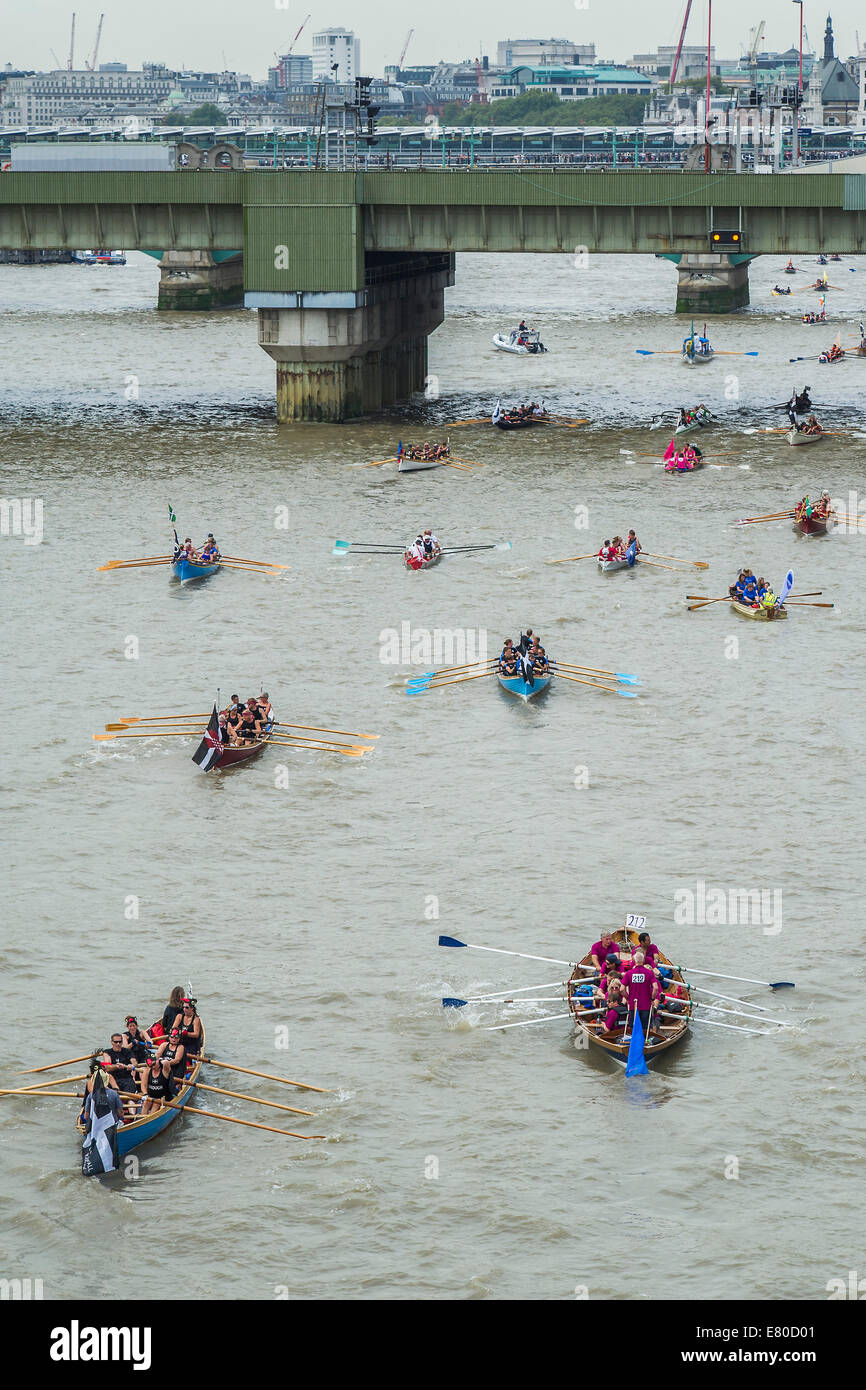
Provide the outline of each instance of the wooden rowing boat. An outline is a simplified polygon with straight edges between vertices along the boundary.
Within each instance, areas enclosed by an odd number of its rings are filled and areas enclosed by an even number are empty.
[[[209,771],[218,768],[233,766],[250,759],[261,753],[273,734],[274,723],[273,718],[268,725],[262,737],[254,742],[232,745],[223,745],[219,754],[204,771]]]
[[[733,598],[731,604],[732,609],[746,618],[763,622],[774,621],[788,617],[788,612],[785,607],[769,609],[762,607],[756,608],[745,604]]]
[[[549,684],[551,678],[550,674],[535,676],[531,685],[521,676],[506,676],[499,673],[498,678],[501,687],[505,690],[516,695],[526,701],[541,693]]]
[[[198,1077],[202,1063],[200,1057],[205,1054],[205,1030],[202,1024],[200,1053],[197,1058],[191,1059],[182,1085],[173,1099],[173,1105],[151,1112],[146,1116],[124,1122],[117,1130],[118,1154],[122,1156],[159,1135],[173,1123],[182,1109],[194,1096],[194,1084]],[[78,1131],[82,1136],[87,1133],[80,1113],[76,1124]]]
[[[398,463],[398,472],[405,473],[427,470],[440,467],[451,457],[449,453],[437,459],[419,458],[410,458],[405,451],[400,457]]]
[[[592,973],[579,967],[592,965],[591,954],[587,953],[573,971],[568,984],[568,1004],[578,1029],[588,1040],[590,1044],[604,1051],[624,1065],[627,1060],[630,1042],[630,1029],[626,1025],[628,1020],[617,1024],[608,1036],[603,1021],[600,1015],[587,1016],[594,1007],[591,996],[577,996],[575,986],[593,979]],[[685,1037],[688,1032],[691,1009],[691,1000],[684,1000],[684,1010],[680,1020],[669,1019],[654,1031],[662,1036],[651,1035],[645,1042],[644,1053],[647,1064]],[[634,929],[620,928],[612,934],[620,953],[637,949],[638,932]],[[671,969],[670,981],[685,984],[682,974],[661,950],[658,956],[658,963]]]
[[[707,352],[698,352],[694,351],[690,352],[684,350],[682,354],[682,360],[685,365],[692,366],[705,364],[713,360],[715,354],[713,349],[709,348]]]
[[[221,568],[221,560],[217,560],[208,564],[191,560],[185,557],[181,557],[171,563],[171,574],[183,583],[211,576]]]
[[[803,515],[799,518],[795,518],[793,522],[793,530],[804,535],[827,535],[829,526],[833,524],[834,514],[830,513],[827,517],[819,518],[814,515],[810,516]]]
[[[824,431],[815,432],[809,433],[804,430],[797,430],[792,427],[786,434],[786,439],[789,444],[793,446],[800,446],[817,443],[823,438]]]

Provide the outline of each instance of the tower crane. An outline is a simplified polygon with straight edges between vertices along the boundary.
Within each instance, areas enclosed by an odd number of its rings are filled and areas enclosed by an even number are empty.
[[[74,58],[74,49],[75,31],[76,15],[73,11],[71,23],[71,33],[69,51],[67,62],[67,70],[73,70]]]
[[[281,55],[275,52],[274,55],[278,63],[282,57],[291,55],[296,43],[312,16],[309,13],[304,19],[296,33],[285,55]]]
[[[85,66],[89,71],[96,71],[98,53],[105,14],[101,13],[99,18],[95,41],[92,56],[89,62],[85,58]]]
[[[751,73],[756,62],[757,54],[764,32],[766,25],[766,21],[762,20],[758,24],[756,28],[751,31],[750,36],[750,45],[748,55],[748,66]]]
[[[687,0],[685,12],[678,44],[670,75],[670,87],[672,92],[674,86],[682,52],[688,22],[692,5],[692,0]]]
[[[414,28],[410,28],[406,36],[398,61],[398,69],[402,68],[403,63],[409,44],[414,33]]]

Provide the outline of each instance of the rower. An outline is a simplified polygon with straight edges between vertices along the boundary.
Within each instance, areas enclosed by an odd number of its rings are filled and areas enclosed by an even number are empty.
[[[750,573],[744,581],[742,591],[742,597],[741,601],[745,604],[751,606],[757,606],[758,598],[758,590],[756,578]]]
[[[166,1036],[174,1025],[176,1019],[182,1012],[182,1002],[185,992],[182,986],[178,985],[172,989],[168,1003],[162,1015],[162,1023],[163,1031]],[[232,700],[237,700],[237,696],[233,696]]]
[[[262,713],[260,712],[257,699],[254,697],[249,697],[246,707],[243,712],[244,715],[251,714],[256,722],[257,727],[261,726],[263,719]]]
[[[166,1058],[153,1057],[140,1078],[140,1086],[143,1098],[141,1112],[142,1116],[148,1115],[154,1110],[161,1109],[164,1103],[170,1101],[175,1093],[170,1063]]]
[[[536,638],[527,655],[532,664],[533,673],[542,673],[547,669],[548,661],[544,650]]]
[[[234,732],[239,724],[243,710],[238,694],[232,694],[230,704],[223,712],[225,715],[228,726]]]
[[[122,1033],[112,1034],[109,1047],[102,1054],[101,1065],[114,1079],[118,1090],[122,1093],[124,1107],[129,1115],[135,1112],[128,1098],[137,1092],[137,1084],[135,1078],[136,1067],[132,1050],[124,1047]]]
[[[257,741],[261,735],[260,723],[257,711],[245,709],[236,730],[237,737],[240,742],[248,743]]]
[[[201,560],[210,563],[214,562],[220,558],[220,553],[212,533],[208,533],[207,539],[201,548],[200,553]]]
[[[650,934],[645,931],[638,934],[638,945],[637,949],[643,951],[645,958],[652,967],[656,968],[658,963],[659,949],[651,940]]]
[[[122,1036],[123,1045],[131,1054],[135,1062],[140,1063],[147,1059],[147,1042],[140,1029],[135,1016],[126,1016],[126,1028]]]
[[[659,994],[658,978],[652,966],[646,962],[644,952],[640,950],[635,952],[632,965],[623,972],[622,980],[626,990],[628,1007],[636,1012],[641,1020],[645,1038],[649,1031],[651,1014],[657,1003]]]
[[[642,547],[638,539],[634,530],[630,528],[626,542],[626,556],[632,563],[636,562],[638,557],[642,550]]]
[[[504,645],[499,660],[500,672],[505,675],[512,676],[516,674],[519,660],[519,653],[514,649],[513,639],[505,639]]]
[[[607,561],[611,558],[610,549],[611,543],[609,540],[605,540],[598,554],[598,558],[603,561]]]
[[[678,415],[676,423],[676,428],[686,425],[688,423],[689,415],[687,411],[681,405],[678,409]]]
[[[832,509],[830,493],[825,490],[822,493],[816,508],[814,514],[818,519],[825,520],[829,516]]]
[[[742,591],[742,587],[746,573],[745,569],[741,569],[734,583],[729,588],[729,595],[733,598],[739,598]]]
[[[185,996],[182,1005],[182,1016],[177,1022],[176,1026],[188,1058],[195,1058],[201,1050],[202,1034],[202,1025],[196,1009],[196,1000],[190,997]]]
[[[608,982],[604,997],[607,1008],[603,1018],[603,1028],[608,1037],[612,1036],[614,1030],[620,1023],[624,1023],[628,1015],[628,1007],[626,995],[622,981],[619,976],[614,976]]]
[[[430,528],[427,528],[424,532],[422,538],[423,549],[425,557],[429,559],[440,553],[440,544]]]
[[[590,955],[592,963],[598,972],[602,975],[608,956],[619,960],[618,948],[612,933],[609,931],[605,931],[600,934],[599,940],[591,946]]]
[[[623,544],[621,536],[618,535],[613,538],[611,545],[611,559],[619,559],[623,558]]]
[[[158,1059],[164,1059],[168,1061],[172,1077],[177,1080],[182,1082],[186,1072],[186,1054],[184,1046],[181,1040],[179,1028],[175,1027],[170,1032],[169,1039],[158,1048],[156,1055]]]

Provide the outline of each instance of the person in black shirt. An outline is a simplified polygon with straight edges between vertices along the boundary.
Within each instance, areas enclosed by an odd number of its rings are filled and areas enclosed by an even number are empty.
[[[141,1078],[141,1089],[143,1097],[142,1115],[147,1115],[153,1110],[161,1108],[163,1102],[171,1100],[175,1093],[170,1062],[166,1059],[152,1058]]]
[[[127,1098],[137,1095],[136,1067],[132,1051],[123,1046],[123,1037],[120,1033],[112,1035],[110,1046],[104,1052],[102,1058],[102,1067],[113,1077],[122,1096],[127,1115],[135,1114],[136,1102]]]
[[[185,993],[183,986],[177,986],[172,989],[168,1004],[163,1013],[162,1020],[164,1032],[167,1036],[173,1027],[176,1019],[182,1012],[182,1003]]]
[[[139,1063],[145,1061],[147,1057],[146,1043],[137,1023],[137,1019],[133,1016],[126,1016],[126,1030],[123,1035],[123,1045],[131,1054],[134,1060]]]

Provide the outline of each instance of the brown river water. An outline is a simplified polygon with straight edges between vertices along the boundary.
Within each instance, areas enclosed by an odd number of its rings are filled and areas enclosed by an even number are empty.
[[[717,349],[750,351],[689,372],[675,356],[639,357],[634,348],[677,349],[688,323],[673,317],[674,269],[650,258],[460,257],[445,322],[430,342],[431,398],[346,426],[276,426],[272,363],[257,346],[253,313],[156,314],[156,263],[134,253],[125,268],[0,268],[3,497],[42,500],[43,541],[0,535],[8,715],[4,741],[3,1086],[23,1068],[87,1052],[132,1012],[149,1023],[174,984],[192,982],[214,1057],[330,1088],[322,1097],[208,1067],[207,1082],[317,1111],[311,1121],[211,1094],[205,1108],[326,1138],[294,1139],[187,1114],[110,1179],[83,1179],[71,1100],[2,1100],[3,1277],[42,1278],[45,1298],[108,1297],[134,1280],[161,1286],[168,1213],[185,1235],[182,1298],[451,1299],[825,1299],[828,1282],[862,1266],[862,932],[863,534],[802,539],[784,522],[738,529],[732,523],[826,488],[851,511],[864,491],[863,363],[787,363],[858,334],[863,262],[832,267],[826,329],[797,322],[816,296],[770,297],[782,258],[752,264],[752,308],[710,324]],[[556,997],[564,968],[437,945],[437,936],[572,961],[628,912],[641,913],[667,955],[688,967],[797,984],[786,991],[693,977],[793,1025],[767,1037],[698,1025],[643,1078],[576,1046],[568,1018],[503,1032],[491,1025],[565,1011],[559,1002],[443,1010],[440,999],[532,986]],[[281,719],[381,736],[363,760],[277,748],[235,771],[202,776],[184,739],[95,744],[90,736],[118,715],[197,711],[265,685]],[[389,633],[486,635],[491,653],[529,624],[560,659],[640,675],[640,698],[628,701],[562,682],[526,706],[482,680],[406,699],[410,663],[387,660]],[[394,454],[398,439],[444,438],[446,422],[487,414],[500,394],[506,403],[533,396],[591,425],[508,434],[480,425],[450,430],[453,449],[484,467],[407,475],[353,466]],[[280,579],[230,572],[181,590],[161,569],[97,573],[104,561],[165,553],[169,502],[182,535],[214,532],[226,551],[290,565]],[[744,563],[779,587],[787,570],[835,608],[792,608],[786,624],[747,624],[723,604],[688,613],[685,594],[721,595]],[[723,421],[700,441],[719,465],[672,479],[655,463],[671,434],[647,429],[656,411],[702,399]],[[387,557],[332,556],[334,538],[404,542],[424,523],[450,544],[512,540],[512,549],[457,556],[418,576]],[[709,561],[710,568],[598,574],[592,561],[548,566],[635,526],[647,551]],[[785,422],[776,405],[807,381],[833,435],[809,451],[757,430]],[[492,351],[491,334],[524,314],[541,329],[549,354],[525,360]],[[764,913],[703,911],[702,902],[763,893]],[[597,1238],[614,1191],[617,1234]]]

